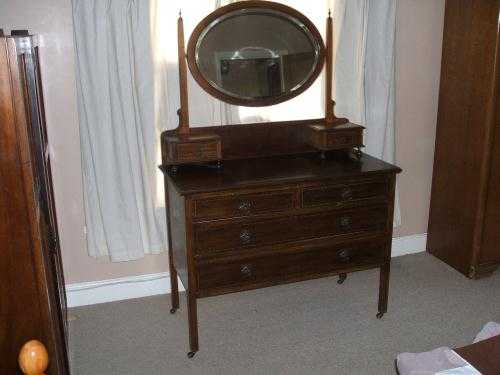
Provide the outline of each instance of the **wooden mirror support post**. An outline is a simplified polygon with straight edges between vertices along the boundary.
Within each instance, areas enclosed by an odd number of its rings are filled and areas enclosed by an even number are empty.
[[[335,102],[332,98],[333,74],[333,21],[329,10],[326,29],[326,49],[325,100],[325,118],[324,123],[310,125],[307,130],[308,135],[307,138],[310,145],[318,149],[322,152],[322,156],[326,157],[326,152],[332,150],[355,149],[358,156],[360,155],[360,148],[363,147],[363,133],[364,127],[350,123],[347,118],[337,118],[334,111]]]
[[[164,165],[173,167],[174,171],[178,165],[186,164],[199,163],[217,162],[217,166],[220,167],[222,158],[221,141],[219,136],[211,133],[194,135],[190,133],[188,97],[187,71],[183,21],[181,13],[179,11],[178,26],[178,55],[179,75],[180,97],[180,108],[177,112],[179,119],[178,127],[174,135],[165,137],[162,143],[162,147],[167,148],[162,152]]]

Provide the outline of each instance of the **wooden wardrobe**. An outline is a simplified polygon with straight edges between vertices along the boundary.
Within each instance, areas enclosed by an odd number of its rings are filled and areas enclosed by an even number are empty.
[[[440,94],[432,191],[428,232],[427,250],[470,278],[478,278],[494,271],[500,263],[500,105],[498,94],[500,62],[499,33],[500,0],[454,0],[446,2]]]
[[[66,301],[52,186],[49,154],[45,124],[43,102],[36,39],[25,32],[17,32],[15,36],[4,37],[0,30],[0,248],[0,374],[21,374],[18,364],[19,351],[25,342],[34,339],[40,340],[47,348],[50,362],[46,375],[69,374],[66,338]]]

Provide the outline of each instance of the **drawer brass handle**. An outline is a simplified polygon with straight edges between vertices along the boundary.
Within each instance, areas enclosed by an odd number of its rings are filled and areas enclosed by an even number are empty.
[[[351,257],[349,251],[350,250],[344,249],[337,252],[337,256],[341,261],[346,262],[350,261],[351,259]]]
[[[252,269],[251,265],[247,264],[243,265],[242,265],[240,270],[242,274],[246,277],[250,277],[252,274]]]
[[[353,194],[351,189],[349,188],[344,188],[342,192],[341,193],[341,198],[344,200],[351,200],[353,198]]]
[[[251,242],[252,238],[251,232],[249,230],[245,229],[243,229],[240,233],[239,238],[240,236],[240,239],[243,244],[247,244]]]
[[[241,201],[238,206],[238,209],[241,211],[247,211],[251,209],[252,207],[252,203],[249,201]]]
[[[345,217],[341,217],[340,221],[340,225],[343,230],[347,230],[351,229],[352,223],[352,218],[348,216],[343,216]]]

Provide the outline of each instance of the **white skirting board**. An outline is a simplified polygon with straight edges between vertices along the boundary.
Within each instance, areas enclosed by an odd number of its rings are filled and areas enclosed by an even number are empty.
[[[168,294],[170,291],[170,278],[168,272],[151,274],[97,281],[71,284],[66,285],[68,307],[75,307],[109,302],[150,296],[162,294]],[[419,234],[405,237],[393,238],[392,247],[392,256],[394,257],[421,252],[425,251],[426,245],[427,234]],[[179,279],[179,290],[185,290]]]

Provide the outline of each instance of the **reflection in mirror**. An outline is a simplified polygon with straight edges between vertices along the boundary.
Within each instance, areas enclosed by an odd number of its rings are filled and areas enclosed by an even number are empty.
[[[238,10],[228,13],[209,24],[201,33],[196,43],[195,58],[197,68],[203,77],[213,88],[237,100],[255,100],[285,96],[293,96],[294,91],[300,89],[314,74],[318,64],[320,64],[321,44],[301,21],[287,14],[272,9],[255,8]]]

